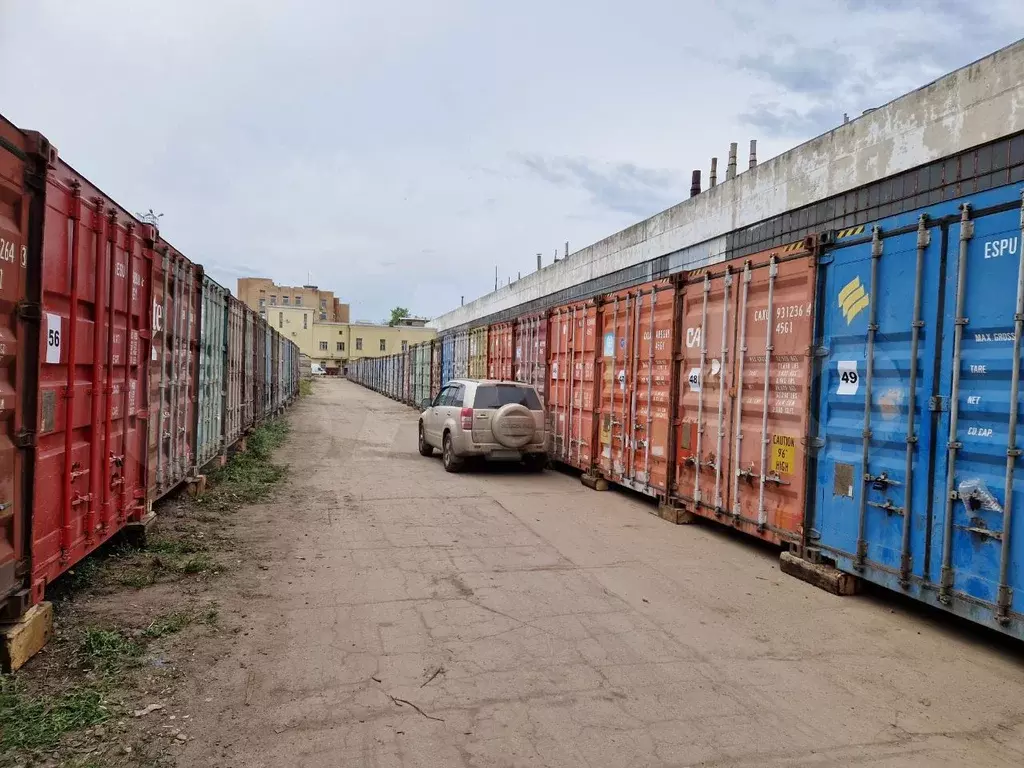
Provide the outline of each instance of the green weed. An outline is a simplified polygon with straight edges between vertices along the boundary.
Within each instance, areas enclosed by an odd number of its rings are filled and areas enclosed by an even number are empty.
[[[114,630],[105,630],[93,627],[85,628],[78,647],[78,655],[86,659],[94,668],[107,672],[113,672],[126,665],[133,663],[143,652],[143,646],[121,632]]]
[[[214,502],[219,502],[223,509],[237,504],[252,504],[263,500],[277,483],[286,476],[288,467],[271,462],[272,453],[287,439],[289,427],[286,421],[276,420],[265,424],[247,437],[247,452],[236,454],[226,466],[217,470],[212,476],[212,494]]]
[[[299,392],[302,397],[308,396],[312,394],[313,390],[313,384],[312,380],[301,379],[299,385]]]
[[[58,744],[64,733],[104,723],[110,716],[100,690],[89,686],[78,686],[58,695],[33,696],[25,692],[14,676],[0,676],[0,746],[4,751],[16,749],[27,750],[51,749]]]

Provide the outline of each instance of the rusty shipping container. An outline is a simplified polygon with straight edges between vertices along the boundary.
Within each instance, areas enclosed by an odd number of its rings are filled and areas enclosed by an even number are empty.
[[[153,265],[152,302],[152,347],[149,376],[150,401],[148,489],[151,504],[179,485],[192,473],[195,457],[197,413],[198,359],[202,281],[201,269],[161,239],[157,244]]]
[[[267,335],[270,329],[254,312],[253,327],[254,331],[252,352],[253,356],[253,374],[251,384],[251,393],[253,412],[253,427],[261,423],[266,416],[265,403],[266,405],[265,395],[267,388]]]
[[[664,496],[668,488],[669,444],[671,402],[670,398],[676,289],[670,281],[659,281],[605,296],[600,307],[601,349],[601,374],[599,378],[599,472],[606,479],[652,496]]]
[[[675,411],[676,437],[674,501],[690,512],[731,524],[746,533],[775,543],[796,542],[800,539],[805,504],[814,307],[817,243],[809,239],[739,259],[697,274],[689,273],[680,283],[678,299],[680,308],[678,392]]]
[[[595,301],[560,306],[550,313],[548,339],[549,343],[550,379],[547,393],[548,407],[553,426],[552,458],[588,472],[592,470],[597,457],[597,420],[595,409],[597,403],[599,314]]]
[[[547,338],[549,325],[547,312],[525,315],[515,320],[514,341],[514,377],[517,381],[533,384],[537,389],[543,402],[547,403],[546,393],[547,389],[547,361],[548,357]]]
[[[469,354],[468,363],[468,377],[478,379],[487,378],[488,358],[488,330],[486,326],[472,329],[468,333],[468,350]]]
[[[257,329],[260,319],[257,313],[246,305],[242,307],[244,318],[243,381],[242,394],[242,430],[243,434],[251,429],[257,421],[257,411],[254,400],[256,369],[256,352],[255,348]]]
[[[31,476],[29,592],[10,607],[12,613],[42,599],[46,585],[132,521],[141,520],[146,506],[147,359],[150,352],[150,307],[155,229],[138,221],[60,159],[41,137],[34,135],[28,142],[41,172],[48,165],[44,188],[36,188],[45,201],[41,231],[29,236],[25,252],[13,245],[13,258],[4,259],[12,289],[42,308],[32,334],[19,319],[17,333],[6,342],[22,358],[21,395],[29,395],[33,411],[30,425],[23,407],[23,435],[35,433]],[[21,203],[0,219],[8,231],[25,217]],[[30,206],[38,214],[40,198]],[[12,246],[4,246],[3,253],[10,257]],[[24,346],[30,342],[35,348],[31,354]]]
[[[491,325],[488,331],[488,365],[487,378],[498,380],[514,380],[513,354],[514,350],[515,323],[510,322]]]
[[[226,387],[224,422],[224,440],[225,448],[230,448],[242,436],[245,424],[243,412],[245,370],[245,338],[246,306],[240,301],[229,294],[227,298],[227,342]]]
[[[226,446],[224,441],[225,407],[228,386],[227,375],[227,344],[228,300],[231,293],[207,275],[203,274],[200,281],[200,339],[197,358],[198,370],[198,397],[195,454],[195,467],[199,468],[218,457],[226,457]]]
[[[443,342],[441,338],[435,338],[430,342],[431,346],[431,355],[430,388],[429,396],[432,402],[441,389]]]

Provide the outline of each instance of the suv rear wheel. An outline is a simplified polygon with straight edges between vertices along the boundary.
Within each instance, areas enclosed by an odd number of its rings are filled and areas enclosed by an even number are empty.
[[[422,422],[419,426],[418,445],[418,449],[421,456],[429,457],[433,455],[433,448],[426,440]]]
[[[443,440],[442,457],[444,469],[448,472],[453,473],[460,471],[463,465],[463,461],[455,454],[451,434],[445,433]]]

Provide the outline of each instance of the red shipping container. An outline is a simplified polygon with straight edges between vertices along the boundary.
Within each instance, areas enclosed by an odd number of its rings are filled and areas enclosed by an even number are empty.
[[[4,422],[0,437],[0,604],[7,605],[8,598],[15,597],[4,613],[17,616],[29,599],[22,574],[26,555],[24,538],[32,511],[31,498],[32,493],[30,437],[35,431],[36,407],[35,394],[39,339],[38,322],[32,323],[18,308],[27,306],[31,296],[38,310],[39,262],[36,253],[30,264],[28,257],[29,245],[38,248],[38,243],[31,243],[30,218],[34,198],[29,191],[39,184],[39,174],[45,173],[45,159],[32,155],[31,143],[21,131],[0,117],[0,412]]]
[[[601,322],[602,374],[600,378],[600,451],[598,466],[601,475],[606,479],[652,496],[664,496],[668,487],[668,450],[671,404],[670,399],[676,290],[670,281],[659,281],[605,296],[600,307]]]
[[[599,317],[596,302],[591,301],[561,306],[553,310],[550,316],[548,337],[549,341],[550,379],[548,390],[548,408],[553,424],[552,455],[554,459],[588,472],[592,471],[597,455],[597,420],[595,410],[597,402],[598,338]]]
[[[490,326],[488,334],[488,378],[495,380],[513,380],[513,365],[514,323],[508,322]]]
[[[749,534],[776,543],[799,542],[806,499],[805,491],[817,243],[811,239],[728,262],[700,275],[689,274],[680,287],[682,326],[680,332],[679,396],[677,400],[676,485],[672,494],[674,501],[688,511],[731,524]]]
[[[543,402],[547,403],[546,393],[547,387],[547,349],[548,315],[544,312],[521,317],[515,320],[514,353],[514,376],[517,381],[533,384],[537,389]]]
[[[153,268],[152,305],[152,323],[153,335],[149,377],[150,398],[149,463],[149,502],[154,502],[175,488],[193,474],[198,390],[198,361],[202,270],[161,238],[157,245]]]
[[[46,184],[41,252],[28,257],[42,260],[42,312],[38,354],[38,408],[32,513],[31,596],[34,603],[42,598],[45,585],[121,529],[127,522],[140,520],[145,512],[148,408],[147,369],[150,351],[150,316],[155,230],[119,208],[51,151]]]

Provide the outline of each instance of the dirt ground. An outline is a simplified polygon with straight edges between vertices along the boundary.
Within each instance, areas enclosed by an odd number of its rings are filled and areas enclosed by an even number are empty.
[[[292,468],[271,501],[234,512],[228,572],[196,583],[196,612],[214,603],[220,616],[213,626],[196,622],[175,637],[174,678],[133,701],[166,706],[127,725],[152,721],[146,734],[161,745],[148,763],[241,768],[367,766],[1019,766],[1024,764],[1024,651],[1020,646],[925,610],[875,595],[839,598],[779,573],[776,554],[709,524],[674,526],[656,518],[645,501],[619,492],[596,493],[559,471],[532,475],[508,467],[451,475],[416,452],[416,412],[342,380],[324,380],[292,410],[290,436],[275,457]]]

